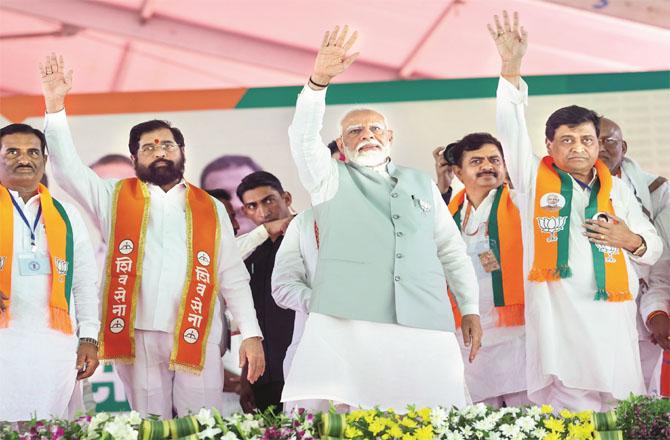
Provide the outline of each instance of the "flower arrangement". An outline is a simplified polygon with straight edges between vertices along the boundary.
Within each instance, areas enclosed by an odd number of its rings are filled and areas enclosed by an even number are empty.
[[[495,409],[479,404],[461,408],[417,408],[410,406],[402,413],[389,409],[356,410],[346,414],[339,414],[332,410],[327,413],[313,414],[304,410],[296,410],[290,414],[276,413],[272,410],[254,414],[236,414],[225,418],[215,409],[202,409],[196,414],[170,420],[144,419],[136,412],[120,414],[101,413],[71,421],[57,420],[12,423],[0,422],[0,440],[157,440],[168,439],[193,440],[210,439],[235,440],[310,440],[315,439],[392,440],[521,440],[530,439],[557,440],[642,439],[646,440],[670,438],[670,400],[631,396],[627,401],[620,402],[616,410],[609,413],[573,412],[562,410],[557,413],[549,405]]]
[[[343,437],[353,439],[375,439],[430,440],[434,439],[455,440],[484,439],[495,440],[510,439],[514,440],[533,439],[560,440],[558,439],[585,440],[594,438],[594,428],[591,411],[572,413],[565,410],[560,412],[559,416],[554,416],[551,406],[494,409],[483,404],[479,404],[460,409],[430,408],[416,409],[411,406],[406,414],[400,415],[391,410],[387,411],[372,410],[366,411],[355,411],[347,415],[347,426]]]

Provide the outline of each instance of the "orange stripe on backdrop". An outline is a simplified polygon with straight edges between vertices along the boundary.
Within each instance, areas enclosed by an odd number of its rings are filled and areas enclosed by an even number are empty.
[[[228,109],[234,108],[246,92],[247,88],[221,89],[174,91],[126,92],[90,94],[74,94],[67,97],[67,111],[69,115],[113,114],[132,113]],[[32,95],[30,96],[13,96],[0,98],[0,114],[12,122],[21,122],[29,117],[43,116],[44,112],[44,97]]]

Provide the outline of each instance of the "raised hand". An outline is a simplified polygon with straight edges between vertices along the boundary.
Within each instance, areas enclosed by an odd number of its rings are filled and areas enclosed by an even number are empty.
[[[58,58],[54,52],[51,55],[46,57],[44,64],[40,63],[39,66],[43,95],[45,99],[46,109],[48,113],[58,112],[64,108],[64,103],[65,97],[72,87],[73,70],[66,71],[62,54]]]
[[[519,26],[518,12],[514,12],[511,26],[507,11],[503,11],[503,21],[502,26],[498,16],[494,15],[494,26],[487,24],[488,30],[496,45],[502,62],[501,74],[517,86],[520,73],[521,63],[527,49],[528,38],[527,33],[523,26]]]
[[[332,32],[326,32],[316,58],[310,84],[311,88],[320,89],[319,85],[323,86],[327,86],[333,78],[346,70],[354,61],[358,57],[359,52],[349,55],[347,54],[357,39],[357,32],[353,32],[347,39],[348,27],[346,24],[340,33],[339,25],[335,27]]]

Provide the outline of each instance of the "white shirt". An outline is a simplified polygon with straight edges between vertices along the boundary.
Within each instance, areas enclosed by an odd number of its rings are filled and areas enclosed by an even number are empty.
[[[339,183],[339,172],[336,160],[332,159],[329,152],[320,135],[325,111],[325,90],[315,91],[306,85],[298,98],[293,122],[289,129],[289,137],[292,154],[297,166],[299,176],[303,185],[310,194],[312,206],[328,201],[335,196]],[[447,281],[455,297],[463,315],[479,313],[478,292],[476,278],[472,264],[465,251],[465,245],[436,185],[432,184],[435,222],[434,237],[438,252],[438,258],[442,264]]]
[[[645,324],[638,326],[641,339],[649,339],[649,335],[646,329],[646,322],[648,317],[652,312],[660,310],[670,314],[670,185],[667,181],[650,194],[648,188],[649,183],[655,179],[655,177],[643,171],[636,162],[626,157],[621,166],[621,178],[634,192],[650,213],[653,222],[664,243],[664,251],[660,259],[652,266],[637,266],[639,276],[647,284],[647,290],[639,297],[639,306],[641,322]]]
[[[77,209],[69,203],[61,202],[72,225],[74,251],[73,258],[73,274],[70,307],[70,314],[74,328],[80,338],[85,337],[98,339],[100,324],[98,310],[98,272],[93,250],[85,223]],[[24,276],[20,274],[19,255],[24,254],[31,254],[30,230],[14,207],[13,226],[14,235],[13,243],[11,309],[12,317],[9,327],[29,331],[49,328],[49,302],[51,290],[51,274]],[[33,196],[25,203],[16,191],[9,190],[11,194],[21,208],[28,222],[33,226],[40,204],[39,195]],[[36,231],[36,255],[50,258],[43,215],[41,216]]]
[[[311,208],[298,214],[290,223],[275,258],[275,263],[272,275],[272,296],[279,307],[294,310],[295,314],[292,342],[288,348],[284,361],[284,378],[288,376],[293,357],[302,337],[309,310],[309,305],[312,291],[311,286],[316,269],[318,250],[315,233],[313,212]]]
[[[494,301],[491,273],[486,271],[482,265],[479,255],[490,250],[488,230],[488,221],[493,202],[498,192],[495,188],[483,199],[477,208],[472,205],[466,195],[461,211],[461,219],[465,219],[469,210],[467,223],[462,223],[462,236],[473,264],[479,284],[479,307],[481,323],[483,332],[482,345],[476,359],[471,363],[467,362],[471,348],[464,345],[461,330],[457,332],[457,338],[464,358],[466,383],[471,396],[474,402],[525,390],[526,386],[525,374],[518,368],[525,358],[525,326],[497,327],[498,315]],[[510,197],[516,202],[516,191],[510,190]],[[524,270],[520,266],[518,270]]]
[[[237,236],[235,240],[240,252],[242,260],[246,260],[255,250],[259,246],[265,242],[269,237],[267,230],[262,224],[247,233]]]
[[[166,192],[152,183],[147,185],[150,196],[149,217],[146,233],[142,277],[136,312],[135,328],[144,330],[174,332],[186,274],[187,260],[185,201],[186,185],[183,181]],[[50,160],[55,177],[59,183],[97,222],[103,236],[108,237],[111,229],[113,193],[118,179],[102,179],[83,163],[77,155],[64,111],[46,114],[45,121],[45,133],[50,151]],[[249,286],[249,275],[240,257],[227,212],[221,202],[215,201],[221,232],[220,255],[217,275],[220,288],[218,294],[225,302],[238,323],[243,339],[261,335]],[[216,301],[212,318],[210,343],[219,343],[222,335],[221,301]]]
[[[536,401],[547,397],[543,394],[556,376],[566,387],[611,393],[616,399],[626,399],[631,391],[638,394],[645,393],[640,363],[636,325],[636,305],[634,301],[615,302],[595,301],[596,286],[590,241],[582,235],[585,209],[589,202],[590,190],[584,190],[573,178],[573,186],[568,265],[572,268],[572,277],[551,282],[526,282],[526,304],[527,376],[529,399]],[[497,94],[497,128],[503,147],[507,168],[518,197],[524,239],[524,273],[528,273],[534,258],[533,230],[535,193],[539,159],[533,155],[525,121],[524,106],[527,102],[527,85],[521,80],[520,90],[501,77]],[[630,293],[635,297],[638,290],[638,278],[631,260],[641,264],[653,264],[661,254],[662,244],[654,228],[642,212],[633,194],[619,178],[613,178],[611,196],[616,215],[622,218],[633,232],[642,235],[647,243],[648,250],[642,257],[635,257],[621,249],[627,264]]]

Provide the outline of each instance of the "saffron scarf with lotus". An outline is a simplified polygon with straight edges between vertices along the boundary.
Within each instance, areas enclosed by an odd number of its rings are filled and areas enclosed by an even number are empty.
[[[540,282],[553,281],[570,277],[573,269],[569,267],[570,224],[572,203],[573,181],[570,175],[557,167],[550,156],[545,156],[540,163],[536,180],[536,193],[534,205],[533,231],[534,235],[534,261],[528,277],[530,281]],[[620,301],[633,300],[629,289],[627,268],[624,253],[620,248],[591,243],[592,259],[597,288],[594,300]],[[605,164],[599,160],[595,164],[597,176],[591,189],[590,198],[584,214],[586,219],[594,218],[601,214],[615,214],[611,199],[612,181],[611,173]]]

